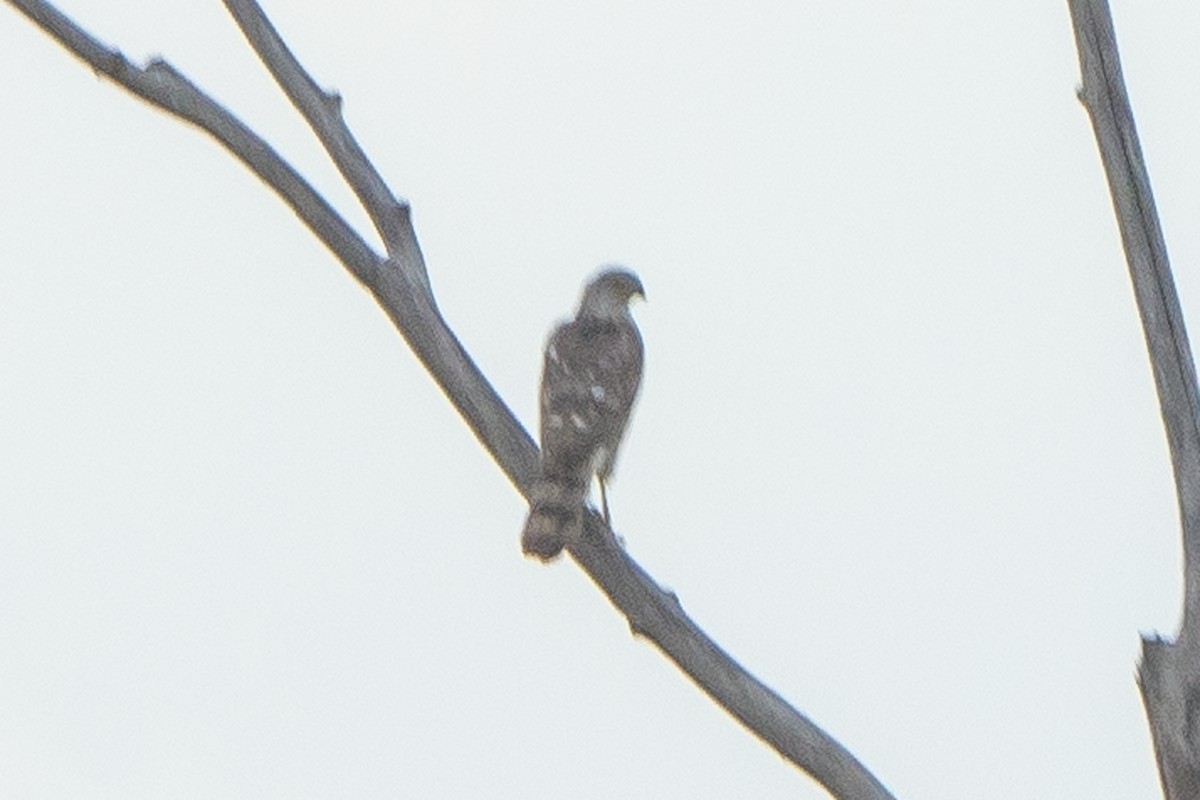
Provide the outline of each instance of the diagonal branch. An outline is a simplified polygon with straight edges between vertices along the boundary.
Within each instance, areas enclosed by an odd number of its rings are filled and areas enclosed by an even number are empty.
[[[394,258],[405,253],[405,243],[413,241],[406,219],[406,204],[398,202],[343,121],[340,95],[323,91],[298,62],[255,0],[224,0],[225,6],[287,97],[308,122],[332,160],[360,201],[383,240],[388,253]],[[419,264],[412,258],[400,261],[401,268],[416,270],[428,285],[423,263]]]
[[[340,97],[324,92],[297,61],[255,0],[225,0],[226,7],[278,84],[305,119],[369,215],[385,243],[393,269],[385,270],[378,281],[364,282],[428,370],[467,421],[482,444],[523,493],[538,472],[538,454],[533,441],[471,359],[439,311],[431,289],[423,257],[412,228],[408,205],[397,200],[350,132],[341,113]]]
[[[1162,782],[1168,800],[1200,797],[1200,743],[1195,735],[1200,705],[1200,420],[1195,367],[1156,209],[1124,82],[1111,17],[1106,0],[1069,0],[1083,79],[1078,94],[1091,119],[1113,201],[1144,332],[1169,445],[1179,505],[1183,538],[1185,594],[1183,620],[1177,642],[1143,636],[1143,659],[1138,676],[1154,738]]]
[[[429,291],[423,258],[413,233],[407,206],[396,203],[391,229],[395,231],[394,256],[385,262],[343,219],[270,145],[166,62],[157,58],[143,68],[130,63],[119,51],[109,49],[47,3],[36,0],[8,0],[54,38],[97,71],[157,107],[194,124],[213,137],[274,190],[356,278],[371,292],[500,466],[521,490],[531,483],[538,470],[537,447],[470,358],[440,314]]]
[[[257,135],[160,59],[140,69],[97,41],[46,2],[39,0],[7,0],[80,59],[151,104],[203,128],[277,192],[375,298],[481,441],[518,489],[525,493],[539,471],[537,446],[477,368],[436,307],[406,205],[396,200],[346,129],[335,100],[321,91],[295,60],[252,0],[226,0],[227,6],[258,53],[312,127],[368,211],[388,249],[389,259],[378,256],[312,188]],[[571,549],[574,559],[628,619],[633,633],[648,638],[727,711],[840,800],[887,800],[892,796],[851,753],[733,660],[684,613],[675,596],[662,590],[619,545],[595,512],[588,512],[586,538]]]
[[[154,58],[144,68],[134,65],[118,51],[105,46],[52,6],[35,0],[9,0],[12,4],[97,72],[106,76],[151,104],[206,131],[273,189],[351,272],[361,283],[368,284],[377,279],[381,260],[339,214],[266,142],[164,60]]]

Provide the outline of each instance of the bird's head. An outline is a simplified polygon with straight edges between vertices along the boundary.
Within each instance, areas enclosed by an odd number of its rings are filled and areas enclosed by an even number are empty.
[[[579,317],[618,319],[627,315],[630,301],[635,297],[646,298],[640,279],[631,271],[621,267],[605,267],[593,277],[585,287],[578,312]]]

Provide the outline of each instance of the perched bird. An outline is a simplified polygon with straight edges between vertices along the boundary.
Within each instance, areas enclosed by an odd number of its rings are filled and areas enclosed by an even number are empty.
[[[628,307],[633,297],[645,297],[642,285],[635,273],[617,266],[603,269],[585,286],[576,317],[557,326],[545,348],[540,394],[541,475],[529,493],[530,508],[522,534],[523,552],[548,561],[581,536],[583,507],[593,475],[598,477],[603,516],[611,527],[605,488],[639,388],[643,363],[643,344]]]

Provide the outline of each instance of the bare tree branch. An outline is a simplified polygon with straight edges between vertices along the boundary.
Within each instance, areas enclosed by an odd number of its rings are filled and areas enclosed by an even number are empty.
[[[522,491],[533,481],[538,469],[536,446],[468,356],[439,313],[428,286],[423,259],[412,230],[407,206],[399,205],[392,226],[397,244],[394,258],[385,262],[278,153],[222,106],[202,92],[164,60],[154,59],[143,69],[131,63],[119,52],[104,46],[47,3],[36,0],[8,0],[94,69],[150,103],[203,129],[269,185],[374,296],[500,466]]]
[[[380,260],[366,243],[315,190],[260,137],[163,60],[154,58],[143,69],[129,62],[121,53],[102,44],[49,4],[24,0],[9,1],[97,72],[108,77],[148,102],[205,130],[271,187],[317,235],[360,282],[368,285],[375,280],[380,268]]]
[[[1079,96],[1090,116],[1112,196],[1149,353],[1170,450],[1180,510],[1184,549],[1185,595],[1183,621],[1176,643],[1157,637],[1143,637],[1143,659],[1138,677],[1154,738],[1163,786],[1168,800],[1192,800],[1200,795],[1200,638],[1196,629],[1200,624],[1200,420],[1195,367],[1123,78],[1111,17],[1106,0],[1069,0],[1082,74]]]
[[[409,232],[406,205],[397,200],[344,123],[340,96],[321,90],[294,57],[255,0],[224,0],[227,9],[285,94],[310,125],[332,160],[360,201],[383,240],[388,253],[402,269],[413,270],[428,284],[422,261],[408,257],[406,246],[414,240]]]
[[[479,371],[438,311],[406,205],[396,200],[345,127],[337,99],[323,92],[293,57],[253,0],[226,0],[227,7],[268,68],[310,124],[368,212],[390,254],[386,260],[376,254],[314,190],[261,139],[162,60],[153,61],[144,70],[129,63],[120,53],[105,47],[48,4],[39,0],[8,0],[64,46],[99,72],[151,103],[204,129],[272,187],[372,294],[481,441],[519,490],[525,493],[539,471],[537,446]],[[633,634],[648,638],[727,711],[840,800],[886,800],[892,796],[852,754],[729,657],[683,611],[674,595],[663,591],[622,549],[597,514],[588,512],[585,539],[570,549],[574,558],[629,621]]]

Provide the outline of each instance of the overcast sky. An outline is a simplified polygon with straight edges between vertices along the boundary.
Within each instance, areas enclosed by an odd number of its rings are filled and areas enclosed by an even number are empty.
[[[1134,677],[1140,632],[1175,633],[1180,601],[1180,541],[1167,450],[1133,298],[1090,125],[1074,96],[1079,71],[1065,2],[498,2],[265,3],[282,34],[320,83],[343,93],[348,121],[397,194],[409,198],[440,306],[494,386],[532,430],[542,341],[598,264],[620,261],[641,274],[649,299],[635,311],[648,348],[643,391],[609,499],[629,551],[742,663],[847,746],[900,798],[1158,798],[1150,739]],[[569,560],[544,567],[519,555],[523,503],[370,299],[280,201],[213,142],[95,76],[8,6],[0,5],[0,73],[7,76],[0,137],[0,797],[822,798],[823,791],[742,729],[641,640]],[[1127,79],[1187,319],[1200,320],[1200,3],[1114,1]],[[366,219],[218,2],[71,1],[59,7],[135,61],[162,54],[273,142],[359,227]]]

